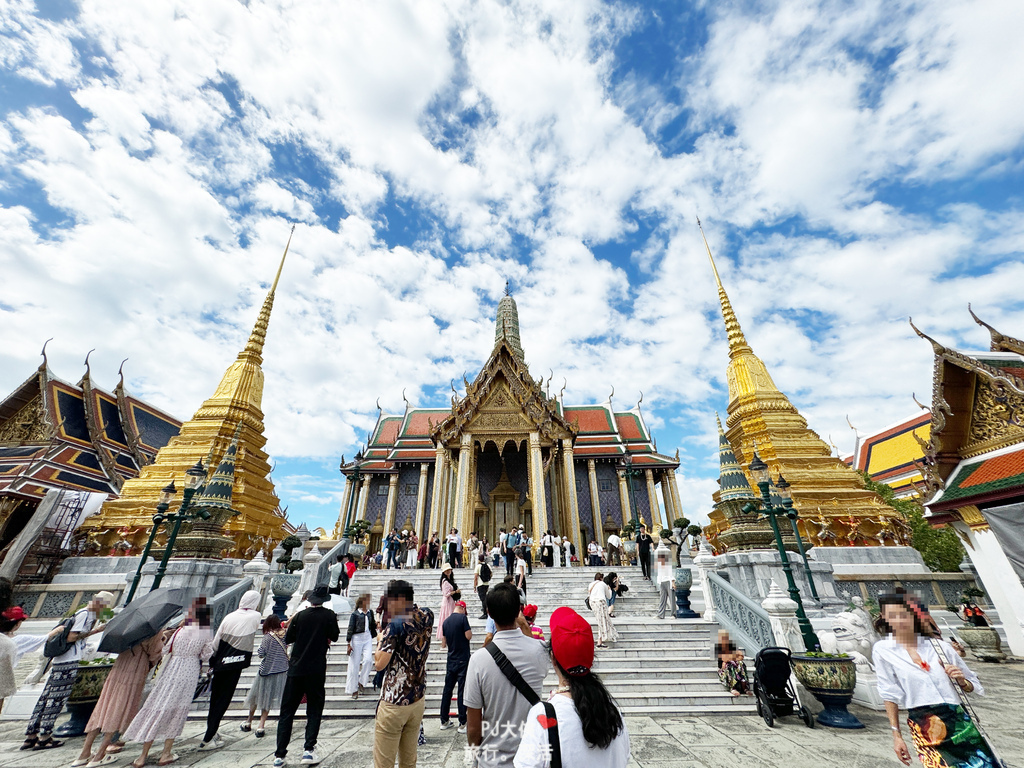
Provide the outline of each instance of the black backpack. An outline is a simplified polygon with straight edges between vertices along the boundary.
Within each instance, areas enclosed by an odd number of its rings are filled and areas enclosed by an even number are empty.
[[[485,562],[481,564],[479,577],[482,582],[488,582],[490,579],[492,574],[490,566]]]
[[[570,552],[571,556],[575,556],[576,554],[576,548],[574,544],[570,542]]]
[[[72,628],[77,618],[77,613],[66,619],[62,620],[58,626],[62,627],[62,631],[56,635],[47,639],[43,648],[43,655],[47,658],[55,658],[67,652],[73,644],[68,639]]]

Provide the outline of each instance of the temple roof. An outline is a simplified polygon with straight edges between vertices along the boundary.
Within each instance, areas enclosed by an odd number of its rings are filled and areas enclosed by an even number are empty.
[[[968,504],[978,505],[1021,496],[1024,492],[1024,445],[1017,445],[965,460],[959,463],[947,480],[945,486],[927,506],[932,513],[958,508]]]
[[[500,299],[496,315],[495,344],[504,339],[520,361],[524,361],[524,354],[520,338],[520,329],[517,305],[506,285],[506,294]]]
[[[722,502],[734,499],[750,499],[755,497],[747,478],[737,462],[733,449],[722,429],[721,422],[716,414],[716,421],[718,423],[719,441],[720,473],[719,482],[719,497]]]
[[[50,489],[67,489],[116,495],[125,481],[136,476],[140,468],[153,460],[157,450],[179,431],[181,422],[129,394],[124,387],[123,374],[115,394],[93,385],[87,361],[85,374],[79,384],[73,384],[53,376],[43,355],[44,361],[37,371],[0,402],[0,495],[39,499]]]

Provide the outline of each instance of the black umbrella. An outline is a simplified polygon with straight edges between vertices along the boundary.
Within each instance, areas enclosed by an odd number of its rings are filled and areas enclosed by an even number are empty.
[[[182,588],[160,588],[129,604],[104,627],[103,634],[98,650],[105,653],[119,653],[130,649],[141,642],[157,634],[171,618],[182,611],[189,600],[189,590]]]

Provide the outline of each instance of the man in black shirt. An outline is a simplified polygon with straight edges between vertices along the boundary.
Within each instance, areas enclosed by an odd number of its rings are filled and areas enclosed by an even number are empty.
[[[321,762],[315,751],[325,700],[325,688],[327,664],[326,656],[331,644],[340,638],[340,630],[335,612],[322,604],[330,600],[328,584],[322,584],[317,586],[308,599],[312,606],[295,615],[289,620],[284,642],[292,645],[289,665],[278,724],[274,767],[279,768],[284,765],[294,717],[304,695],[307,699],[304,750],[300,765],[314,765]]]
[[[470,657],[470,642],[472,631],[466,614],[467,610],[465,601],[456,601],[454,612],[445,621],[442,626],[442,648],[448,649],[446,675],[442,695],[440,712],[441,722],[440,728],[445,731],[455,725],[450,720],[450,706],[454,687],[458,687],[457,704],[459,723],[458,733],[466,733],[467,714],[463,699],[466,680],[466,675]]]
[[[641,524],[639,533],[636,538],[638,551],[637,553],[641,568],[643,578],[649,581],[651,580],[651,548],[653,544],[653,539],[647,531],[646,525]]]

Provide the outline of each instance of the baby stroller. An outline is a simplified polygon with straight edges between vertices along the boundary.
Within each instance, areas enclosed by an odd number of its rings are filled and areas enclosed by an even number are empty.
[[[765,722],[768,727],[773,727],[776,717],[793,715],[795,710],[794,703],[800,708],[796,712],[810,729],[814,727],[814,719],[806,706],[801,705],[791,678],[790,662],[791,654],[789,649],[782,647],[766,647],[756,654],[753,682],[753,691],[756,701],[757,713]]]

